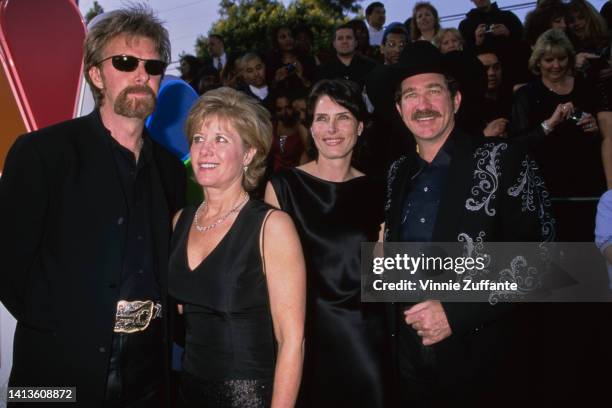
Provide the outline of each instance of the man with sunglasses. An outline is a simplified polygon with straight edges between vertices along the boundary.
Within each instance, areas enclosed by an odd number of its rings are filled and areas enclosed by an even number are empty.
[[[172,215],[184,202],[185,174],[183,165],[149,137],[144,126],[146,117],[153,112],[161,79],[170,56],[168,33],[149,9],[136,6],[109,13],[90,29],[84,44],[84,72],[96,100],[96,108],[90,115],[55,125],[20,137],[9,152],[0,184],[0,260],[0,299],[17,320],[10,386],[31,387],[41,386],[76,387],[76,407],[151,407],[167,405],[168,348],[166,267]]]

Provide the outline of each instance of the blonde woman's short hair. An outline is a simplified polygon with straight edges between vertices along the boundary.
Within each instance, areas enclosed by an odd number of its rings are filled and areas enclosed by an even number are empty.
[[[448,33],[450,33],[454,35],[460,42],[463,48],[464,46],[465,48],[465,41],[461,33],[458,29],[454,28],[444,28],[439,31],[438,32],[433,39],[433,44],[439,49],[440,49],[444,36]]]
[[[271,147],[272,139],[272,126],[270,114],[257,100],[244,93],[228,87],[222,87],[207,92],[198,99],[191,109],[186,120],[185,129],[190,146],[193,138],[207,119],[214,117],[228,122],[237,132],[246,148],[255,148],[255,153],[244,174],[243,187],[248,191],[253,190],[258,184],[266,169],[267,157]]]
[[[540,75],[541,73],[539,66],[539,62],[545,54],[551,53],[554,55],[566,55],[568,59],[568,66],[572,71],[575,64],[575,51],[570,41],[563,31],[556,29],[549,29],[542,34],[537,40],[535,44],[531,55],[528,64],[529,69],[536,75]]]

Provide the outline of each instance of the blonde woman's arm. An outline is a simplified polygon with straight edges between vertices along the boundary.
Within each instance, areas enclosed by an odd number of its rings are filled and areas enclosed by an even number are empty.
[[[264,226],[262,245],[264,257],[264,264],[269,293],[274,332],[278,345],[273,391],[272,408],[287,407],[293,407],[297,398],[302,374],[305,308],[305,265],[300,241],[295,228],[291,219],[286,213],[273,210]]]

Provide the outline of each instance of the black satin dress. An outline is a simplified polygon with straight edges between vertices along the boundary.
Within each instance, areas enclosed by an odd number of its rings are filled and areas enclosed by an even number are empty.
[[[305,356],[303,378],[298,403],[299,407],[383,407],[388,396],[386,389],[388,382],[384,378],[390,371],[385,365],[385,351],[389,349],[385,342],[383,304],[361,303],[360,292],[360,243],[377,241],[380,225],[383,219],[383,188],[367,177],[360,177],[344,182],[328,182],[294,168],[281,171],[273,176],[271,182],[282,209],[291,215],[301,238],[307,269],[307,305],[305,335]]]
[[[183,359],[183,372],[179,388],[178,407],[253,408],[270,407],[274,373],[276,348],[271,317],[266,279],[262,269],[259,240],[263,221],[271,207],[262,202],[251,200],[243,207],[230,229],[217,246],[194,270],[190,270],[187,259],[187,242],[195,211],[194,207],[185,208],[178,220],[172,240],[172,251],[169,267],[169,293],[184,306],[186,326],[185,353]]]

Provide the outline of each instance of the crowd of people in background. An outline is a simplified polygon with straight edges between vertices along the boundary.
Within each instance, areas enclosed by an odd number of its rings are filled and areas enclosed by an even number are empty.
[[[591,309],[530,310],[528,318],[517,324],[503,306],[443,304],[435,300],[409,305],[396,305],[386,321],[380,321],[381,311],[355,300],[359,295],[359,286],[349,282],[356,270],[342,268],[360,251],[350,246],[357,235],[360,242],[377,240],[374,231],[383,218],[374,202],[378,185],[387,184],[384,241],[401,242],[453,241],[465,234],[486,241],[542,241],[593,242],[599,197],[612,185],[612,77],[609,22],[611,5],[608,1],[599,13],[587,0],[540,0],[523,21],[489,0],[472,0],[474,6],[456,28],[443,27],[435,2],[416,2],[409,20],[388,22],[384,2],[371,2],[365,9],[365,19],[355,19],[334,27],[331,49],[313,53],[314,36],[307,26],[279,26],[271,30],[270,48],[228,57],[218,34],[209,35],[208,61],[185,56],[180,66],[183,72],[218,70],[216,87],[232,87],[260,101],[271,112],[273,131],[267,171],[252,195],[264,194],[267,202],[291,214],[304,248],[307,286],[305,328],[306,352],[299,400],[303,406],[337,406],[343,401],[352,406],[388,406],[390,362],[399,366],[399,398],[403,405],[470,400],[477,387],[463,387],[460,379],[485,385],[476,393],[482,397],[518,373],[515,355],[530,354],[534,377],[551,374],[542,369],[558,348],[549,345],[564,324],[558,318],[588,313],[591,324],[598,319]],[[606,229],[609,204],[602,202],[597,220],[597,241],[603,252],[611,243],[612,230]],[[447,140],[432,147],[424,123],[438,118],[445,123]],[[463,196],[478,193],[478,187],[464,190],[481,176],[484,200],[479,206],[460,201]],[[350,138],[355,146],[340,155],[334,138]],[[385,332],[392,333],[391,359],[382,352]],[[539,326],[537,346],[529,348],[522,343]],[[214,85],[191,80],[196,92],[204,93]],[[493,202],[500,207],[480,219],[479,210]],[[489,351],[487,358],[464,352],[471,347]],[[465,372],[458,374],[445,364],[459,364]],[[567,366],[580,367],[572,355]],[[548,329],[538,320],[546,315]],[[497,374],[489,378],[483,366]],[[496,355],[494,345],[506,351]],[[538,322],[525,331],[531,319]],[[398,89],[397,72],[403,80]],[[472,145],[472,135],[481,141]],[[469,309],[470,319],[461,317]]]
[[[356,82],[362,89],[371,120],[365,132],[360,153],[355,159],[357,167],[375,177],[384,178],[391,163],[414,148],[393,106],[391,88],[382,67],[396,64],[405,46],[413,41],[429,41],[441,51],[460,86],[464,102],[458,113],[458,124],[467,131],[480,133],[485,137],[507,137],[528,142],[541,166],[559,214],[557,240],[592,241],[594,222],[579,227],[571,215],[577,210],[582,219],[595,220],[595,201],[612,183],[612,123],[610,52],[610,1],[599,12],[587,1],[539,0],[535,9],[528,13],[523,24],[512,12],[503,10],[489,0],[473,0],[475,7],[467,13],[457,28],[442,27],[435,3],[417,1],[409,19],[404,22],[389,22],[383,2],[371,2],[365,9],[365,20],[355,19],[336,27],[330,49],[313,53],[314,33],[305,25],[275,27],[271,32],[269,50],[253,50],[241,55],[228,54],[222,37],[214,33],[208,36],[208,58],[204,59],[185,54],[180,61],[181,76],[200,94],[220,86],[230,86],[259,99],[270,112],[274,120],[274,138],[269,167],[268,176],[281,169],[305,163],[313,155],[305,125],[305,96],[318,80],[341,78]],[[562,104],[567,104],[567,111],[560,116],[554,110]],[[537,135],[543,125],[546,136]]]

